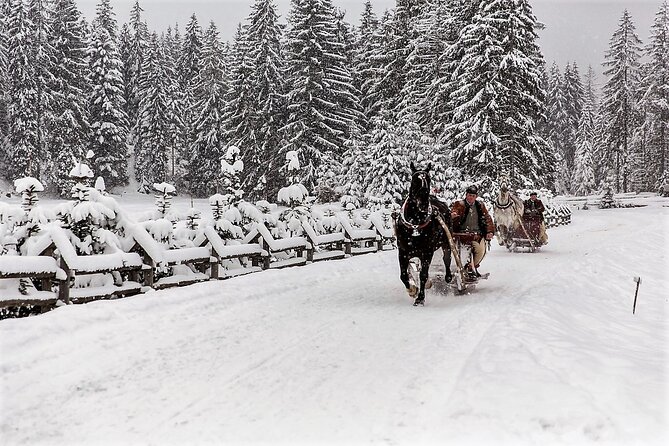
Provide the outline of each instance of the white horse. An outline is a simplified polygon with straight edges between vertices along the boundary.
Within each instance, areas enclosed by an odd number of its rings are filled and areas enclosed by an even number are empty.
[[[512,235],[519,225],[524,209],[523,201],[510,192],[506,185],[502,184],[500,191],[493,204],[494,208],[494,218],[497,232],[496,235],[499,245],[508,247],[512,242]]]

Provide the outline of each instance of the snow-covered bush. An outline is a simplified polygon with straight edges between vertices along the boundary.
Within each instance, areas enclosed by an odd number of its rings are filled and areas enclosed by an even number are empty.
[[[313,201],[304,185],[299,182],[299,171],[300,167],[296,151],[289,151],[286,155],[289,183],[286,187],[280,189],[277,196],[278,202],[288,207],[280,213],[279,220],[281,229],[285,231],[287,236],[297,236],[303,234],[302,222],[310,218],[310,206]]]
[[[176,190],[174,186],[170,184],[164,182],[162,183],[154,183],[153,188],[159,193],[155,195],[156,200],[156,204],[158,209],[157,215],[156,215],[158,219],[162,219],[167,218],[171,207],[171,202],[172,198],[176,195]]]
[[[230,217],[241,222],[242,219],[237,208],[230,209],[230,195],[215,194],[209,198],[209,202],[212,209],[213,219],[212,225],[223,240],[236,239],[243,238],[243,233],[241,228],[227,218]]]

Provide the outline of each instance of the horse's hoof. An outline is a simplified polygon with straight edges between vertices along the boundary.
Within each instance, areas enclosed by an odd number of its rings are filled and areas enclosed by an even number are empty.
[[[410,297],[414,298],[418,293],[418,289],[417,287],[413,285],[406,289]]]
[[[413,306],[424,306],[424,299],[415,299]]]
[[[425,284],[425,289],[430,289],[432,287],[433,283],[431,279],[427,279],[426,283]]]

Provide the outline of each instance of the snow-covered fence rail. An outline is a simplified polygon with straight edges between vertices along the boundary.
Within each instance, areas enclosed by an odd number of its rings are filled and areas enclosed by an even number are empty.
[[[39,312],[44,312],[54,307],[58,299],[58,293],[52,290],[53,283],[58,281],[59,287],[68,287],[67,275],[58,265],[55,258],[47,256],[0,256],[0,319],[11,307],[22,308],[36,307]],[[39,281],[39,290],[34,287],[33,281]]]
[[[134,243],[130,251],[138,253],[150,268],[144,271],[145,277],[145,285],[158,289],[176,286],[182,286],[207,280],[211,277],[205,273],[210,269],[211,265],[218,262],[216,258],[212,257],[208,249],[204,247],[191,247],[172,249],[166,249],[151,236],[143,225],[137,224],[131,228],[131,236]],[[157,278],[159,272],[164,272],[164,277]]]
[[[60,267],[66,276],[65,281],[59,288],[59,300],[65,303],[82,303],[100,299],[128,296],[142,292],[142,286],[139,282],[139,274],[147,270],[138,254],[119,251],[107,254],[78,255],[64,230],[57,226],[52,226],[42,237],[52,242],[48,249],[52,251],[57,250],[60,260]],[[128,280],[124,280],[122,274],[128,275]],[[70,286],[73,281],[75,286]]]
[[[351,242],[351,243],[347,245],[347,254],[354,255],[376,252],[379,250],[383,249],[382,237],[376,229],[366,229],[356,228],[352,225],[351,221],[346,213],[341,213],[339,216],[347,240]]]
[[[306,237],[313,248],[307,251],[307,260],[311,262],[316,261],[325,260],[340,259],[346,256],[347,247],[350,242],[346,241],[344,232],[336,232],[325,234],[318,234],[309,222],[305,221],[301,223]]]
[[[244,238],[243,243],[261,243],[263,249],[269,253],[269,256],[265,257],[263,267],[264,269],[273,268],[281,268],[291,266],[306,265],[308,256],[307,251],[313,249],[310,243],[303,237],[299,236],[288,237],[276,240],[264,223],[259,222],[254,224],[248,235]],[[295,256],[289,256],[294,252]],[[286,258],[279,258],[283,255]]]
[[[224,241],[219,235],[213,227],[209,226],[195,239],[195,245],[202,247],[208,246],[211,250],[211,256],[217,260],[211,264],[211,279],[223,279],[249,273],[260,271],[265,263],[265,259],[269,257],[269,253],[258,243],[243,243],[237,240],[230,240]],[[224,271],[219,271],[226,262],[231,263],[232,259],[239,261],[239,268],[226,267]],[[251,266],[247,265],[249,259],[251,262]]]

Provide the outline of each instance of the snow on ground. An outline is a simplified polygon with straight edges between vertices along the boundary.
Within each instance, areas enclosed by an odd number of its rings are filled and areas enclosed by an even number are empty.
[[[394,251],[211,282],[119,300],[65,307],[35,318],[0,321],[0,437],[2,444],[125,444],[237,444],[260,443],[311,444],[484,444],[535,445],[626,444],[653,445],[668,444],[667,363],[668,246],[669,202],[657,199],[646,208],[577,211],[571,225],[549,230],[550,244],[537,254],[513,254],[495,246],[481,267],[492,274],[471,296],[455,296],[438,285],[428,292],[425,308],[413,307],[401,284]],[[636,315],[631,315],[636,276],[642,276]]]

